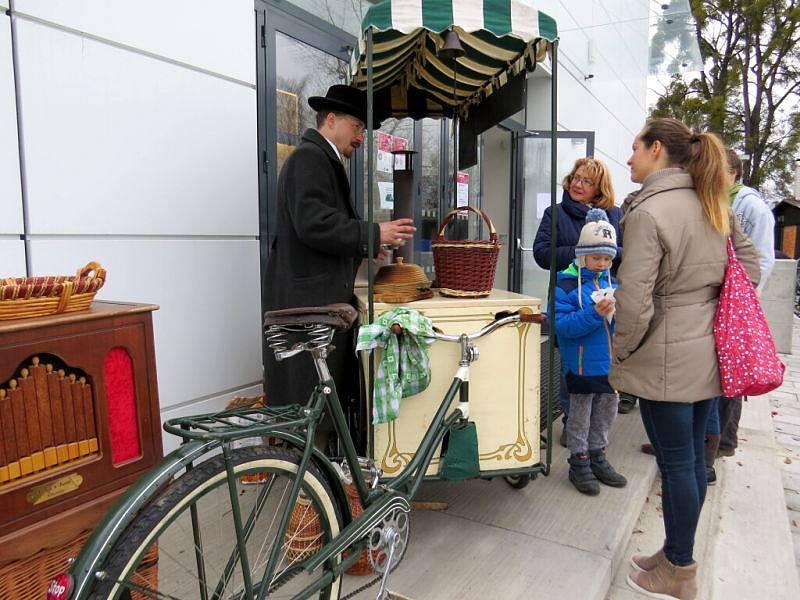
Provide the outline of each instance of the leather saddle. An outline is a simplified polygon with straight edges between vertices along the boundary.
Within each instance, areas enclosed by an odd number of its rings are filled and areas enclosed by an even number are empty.
[[[345,303],[338,303],[319,307],[302,307],[269,311],[265,313],[264,326],[265,327],[324,325],[332,327],[337,330],[344,331],[350,329],[358,317],[358,313],[354,307]]]

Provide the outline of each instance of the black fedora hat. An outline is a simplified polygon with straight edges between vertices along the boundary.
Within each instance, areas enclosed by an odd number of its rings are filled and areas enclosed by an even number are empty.
[[[353,86],[337,84],[331,86],[327,91],[326,96],[313,96],[308,99],[309,106],[316,112],[327,111],[341,112],[355,117],[367,124],[367,93]],[[381,120],[373,108],[373,129],[380,127]]]

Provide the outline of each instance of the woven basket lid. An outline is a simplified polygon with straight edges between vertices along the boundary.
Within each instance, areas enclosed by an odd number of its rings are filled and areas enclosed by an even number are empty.
[[[394,286],[400,286],[404,287],[408,286],[429,287],[431,282],[426,276],[420,266],[411,263],[405,264],[403,257],[398,256],[395,263],[387,265],[379,269],[375,277],[375,284],[376,288],[379,286],[387,288]]]
[[[405,264],[402,257],[397,257],[395,263],[383,267],[376,273],[374,288],[375,299],[382,302],[395,303],[403,303],[433,297],[430,288],[431,282],[425,275],[421,267],[415,264]]]

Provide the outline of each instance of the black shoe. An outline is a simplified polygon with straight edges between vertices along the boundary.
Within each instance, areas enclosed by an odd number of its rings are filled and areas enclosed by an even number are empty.
[[[636,405],[638,397],[623,393],[619,393],[618,413],[623,414],[627,414],[631,412]]]
[[[613,487],[625,487],[627,483],[627,479],[616,471],[607,460],[604,451],[590,451],[589,453],[591,464],[591,471],[598,480],[604,484]]]
[[[714,466],[710,467],[707,466],[706,469],[707,484],[709,487],[717,484],[717,478]]]
[[[567,446],[567,436],[566,425],[564,425],[564,426],[561,433],[559,438],[559,442],[561,446],[566,448]]]
[[[570,465],[569,474],[569,480],[579,492],[590,496],[598,495],[600,491],[599,484],[591,468],[588,454],[572,454],[567,461]]]

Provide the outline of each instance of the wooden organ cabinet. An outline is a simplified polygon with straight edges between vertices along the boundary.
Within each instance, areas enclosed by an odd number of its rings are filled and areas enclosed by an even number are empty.
[[[9,566],[72,544],[76,546],[125,488],[162,457],[162,448],[152,323],[152,313],[158,306],[112,302],[95,302],[88,311],[44,317],[0,322],[0,508],[0,597]]]

